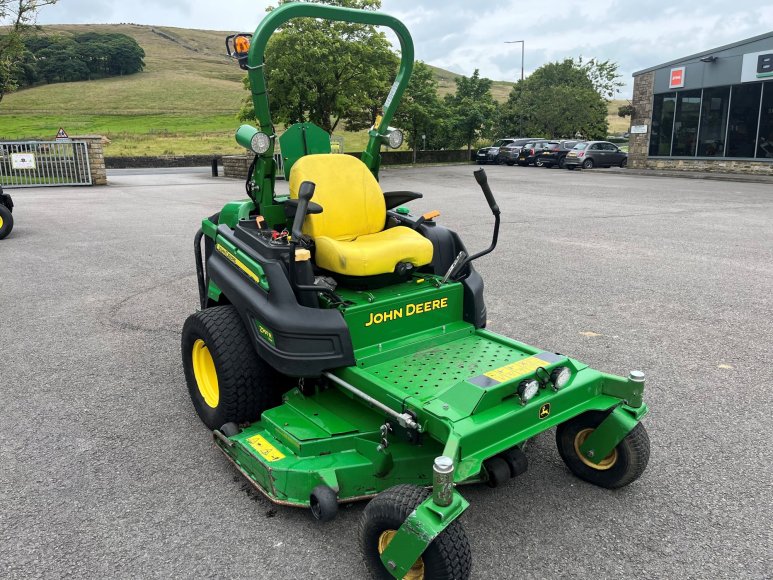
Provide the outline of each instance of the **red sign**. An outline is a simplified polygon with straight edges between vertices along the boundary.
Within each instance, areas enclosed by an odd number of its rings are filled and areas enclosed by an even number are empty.
[[[671,69],[670,75],[669,88],[681,88],[684,86],[685,72],[685,67],[680,67]]]
[[[67,134],[64,129],[60,127],[55,138],[55,140],[69,140],[69,138]]]

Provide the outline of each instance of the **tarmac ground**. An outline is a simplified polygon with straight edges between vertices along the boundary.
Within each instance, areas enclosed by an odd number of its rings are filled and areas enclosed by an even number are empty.
[[[560,460],[552,432],[540,435],[528,445],[529,472],[495,490],[479,484],[461,489],[471,505],[462,519],[473,550],[473,578],[770,578],[773,573],[773,371],[773,189],[769,184],[653,177],[600,170],[568,171],[499,166],[485,169],[503,213],[499,247],[476,264],[485,281],[490,329],[548,350],[566,353],[601,370],[626,375],[631,368],[646,371],[649,414],[644,421],[653,446],[649,467],[640,480],[626,488],[610,492],[575,479]],[[15,229],[0,245],[0,391],[3,434],[0,444],[0,578],[364,578],[356,529],[364,504],[345,505],[333,522],[318,525],[305,510],[274,506],[253,490],[216,448],[189,401],[180,361],[180,329],[198,304],[192,240],[202,218],[245,193],[241,182],[211,177],[206,171],[111,171],[108,187],[13,189]],[[440,222],[458,231],[472,252],[489,245],[493,220],[468,165],[390,169],[382,171],[383,189],[423,191],[416,210],[440,209]]]

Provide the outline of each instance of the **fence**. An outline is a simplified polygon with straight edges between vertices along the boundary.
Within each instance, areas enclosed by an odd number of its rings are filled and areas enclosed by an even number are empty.
[[[92,185],[92,178],[87,145],[86,141],[30,141],[18,142],[0,142],[0,185],[7,188],[73,185]]]

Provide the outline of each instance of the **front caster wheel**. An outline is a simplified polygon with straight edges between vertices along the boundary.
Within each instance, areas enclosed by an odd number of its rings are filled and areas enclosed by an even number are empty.
[[[559,452],[566,465],[577,477],[601,487],[612,489],[623,487],[638,479],[647,467],[650,453],[650,445],[648,436],[644,426],[640,423],[603,459],[596,465],[580,454],[580,448],[589,435],[596,429],[607,416],[605,412],[589,411],[558,426],[556,434],[556,439]]]
[[[8,236],[13,228],[13,215],[9,209],[4,205],[0,202],[0,240]]]
[[[360,547],[372,577],[377,579],[392,580],[393,576],[387,570],[382,563],[380,557],[411,512],[430,495],[430,491],[419,486],[403,484],[392,487],[376,496],[366,507],[360,519],[359,528]],[[444,580],[458,579],[463,580],[469,578],[472,558],[468,540],[460,522],[455,520],[435,538],[405,576],[407,579]]]
[[[338,512],[338,505],[337,494],[333,489],[326,485],[320,484],[313,489],[310,495],[310,504],[311,512],[314,518],[322,522],[328,522],[335,518]]]

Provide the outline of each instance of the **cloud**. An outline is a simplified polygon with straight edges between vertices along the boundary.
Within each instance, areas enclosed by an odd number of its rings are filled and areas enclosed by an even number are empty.
[[[585,0],[581,3],[551,4],[549,11],[541,3],[531,2],[449,0],[418,3],[414,0],[383,0],[382,10],[403,20],[411,31],[416,47],[416,59],[469,76],[477,67],[483,76],[497,80],[515,80],[520,77],[520,44],[504,44],[509,40],[525,40],[525,68],[527,74],[547,62],[580,56],[615,61],[628,84],[623,95],[630,96],[632,72],[677,58],[773,30],[773,5],[740,8],[724,0],[704,0],[700,3],[675,3],[671,0],[654,0],[646,3],[646,10],[634,10],[627,0]],[[226,5],[208,0],[135,0],[131,2],[88,0],[64,0],[41,11],[39,23],[79,23],[126,22],[233,31],[254,29],[271,0],[229,0]]]

